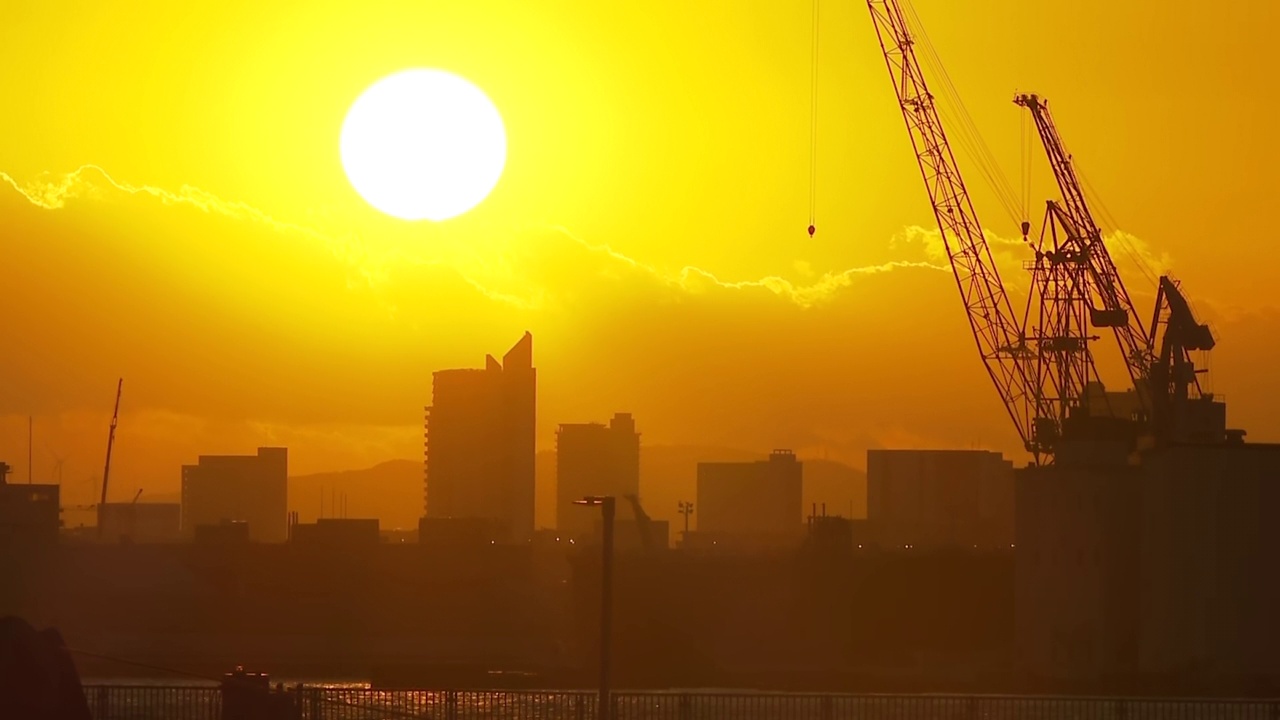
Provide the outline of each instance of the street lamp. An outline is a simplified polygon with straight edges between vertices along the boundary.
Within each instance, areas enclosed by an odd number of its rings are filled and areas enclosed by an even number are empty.
[[[589,506],[601,506],[603,516],[602,549],[601,623],[600,638],[600,679],[599,683],[598,716],[601,720],[612,720],[610,697],[610,655],[612,608],[611,598],[612,592],[613,539],[615,508],[615,498],[611,496],[587,496],[573,504]]]
[[[679,511],[684,517],[684,527],[683,542],[687,547],[689,528],[689,517],[694,511],[694,503],[691,501],[679,501],[678,506]]]

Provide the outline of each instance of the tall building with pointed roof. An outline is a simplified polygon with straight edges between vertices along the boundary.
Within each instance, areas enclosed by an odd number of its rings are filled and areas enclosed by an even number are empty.
[[[509,542],[524,542],[532,537],[534,525],[536,374],[532,359],[532,335],[528,332],[499,360],[487,355],[484,369],[447,369],[433,373],[433,404],[426,409],[425,436],[425,516],[427,521],[469,521],[485,523],[491,537]]]

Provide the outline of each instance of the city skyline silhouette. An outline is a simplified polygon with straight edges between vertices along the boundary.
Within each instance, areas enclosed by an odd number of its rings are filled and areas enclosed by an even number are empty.
[[[0,117],[0,261],[0,716],[90,719],[134,710],[221,718],[420,717],[924,719],[984,716],[1253,718],[1280,714],[1279,604],[1280,388],[1272,368],[1280,327],[1265,213],[1280,150],[1267,91],[1280,64],[1280,8],[1256,2],[1205,10],[1182,1],[968,4],[931,0],[733,5],[472,2],[271,4],[232,0],[131,8],[30,4],[0,27],[0,75],[10,110]]]
[[[12,147],[0,186],[10,261],[29,270],[11,278],[2,329],[30,360],[7,354],[0,408],[0,455],[24,471],[26,417],[36,416],[38,437],[56,443],[72,485],[94,471],[112,381],[131,378],[122,413],[135,439],[122,438],[116,460],[122,479],[155,494],[177,490],[171,469],[202,453],[237,453],[262,445],[288,444],[300,473],[351,470],[418,455],[416,427],[432,369],[453,367],[527,329],[541,337],[544,398],[537,445],[552,448],[556,423],[600,418],[623,406],[644,417],[654,444],[714,445],[763,452],[778,446],[858,465],[867,447],[985,447],[1013,454],[1019,450],[972,359],[926,198],[909,160],[872,31],[862,17],[829,14],[820,33],[861,38],[820,42],[818,65],[817,235],[806,237],[810,128],[810,7],[744,13],[732,38],[771,37],[776,53],[738,40],[708,56],[702,36],[681,23],[640,22],[634,42],[668,33],[673,56],[737,89],[741,70],[755,68],[770,81],[745,92],[655,96],[674,67],[633,65],[626,45],[604,51],[588,73],[581,61],[596,51],[554,51],[566,37],[576,42],[630,23],[622,10],[570,24],[558,35],[540,23],[518,43],[538,61],[518,69],[485,60],[481,49],[510,36],[526,9],[475,44],[442,40],[434,54],[411,62],[452,66],[491,94],[510,126],[511,162],[494,195],[471,214],[441,225],[397,222],[366,207],[343,179],[335,144],[343,113],[358,91],[446,28],[429,23],[431,36],[394,30],[323,90],[287,91],[321,67],[260,74],[238,63],[219,71],[222,49],[168,48],[210,78],[217,108],[241,119],[210,129],[199,104],[169,104],[126,129],[106,104],[67,113],[112,130],[80,134],[51,112],[92,89],[95,73],[116,72],[105,86],[142,109],[183,90],[178,75],[129,80],[128,57],[76,62],[100,41],[68,46],[42,86],[23,85],[28,111],[4,118],[6,136],[36,139]],[[1276,331],[1263,263],[1240,263],[1201,238],[1233,237],[1247,253],[1260,206],[1248,170],[1279,152],[1270,133],[1254,130],[1256,93],[1238,93],[1244,105],[1218,103],[1220,83],[1245,89],[1266,62],[1228,70],[1215,52],[1230,22],[1211,18],[1194,55],[1183,53],[1178,12],[1162,15],[1160,30],[1131,15],[1107,18],[1108,31],[1139,42],[1108,43],[1077,73],[1070,59],[1041,45],[994,60],[968,42],[1013,19],[994,9],[965,13],[921,6],[959,93],[1007,174],[1016,181],[1024,111],[1008,101],[1018,87],[1050,95],[1073,152],[1127,239],[1157,270],[1174,269],[1223,340],[1216,352],[1217,391],[1232,398],[1231,416],[1260,439],[1280,433],[1267,409],[1278,399],[1263,358]],[[316,32],[289,34],[285,45],[248,43],[265,54],[278,46],[323,59],[355,11],[334,7],[321,14]],[[994,237],[1018,243],[1018,226],[976,176],[971,188]],[[631,122],[626,95],[587,93],[594,72],[632,78],[650,110]],[[187,31],[212,41],[233,27],[256,27],[231,3]],[[1037,220],[1053,180],[1033,152],[1028,214]],[[1054,15],[1059,28],[1082,31],[1098,21],[1096,1]],[[31,19],[38,29],[69,23],[71,37],[86,28],[51,7]],[[1164,70],[1144,73],[1143,94],[1120,82],[1138,57]],[[1012,283],[1026,254],[1001,241],[996,255]],[[201,136],[244,170],[232,171],[189,148]],[[561,88],[554,104],[535,99],[534,67]],[[22,55],[41,33],[12,30],[6,51]],[[665,151],[647,128],[685,125]],[[641,168],[601,184],[606,161]],[[56,457],[37,441],[37,473],[52,472]],[[163,41],[158,26],[142,24],[138,47]],[[422,9],[401,18],[407,28],[431,16]],[[1155,291],[1133,280],[1145,309]],[[1183,140],[1172,153],[1156,126]],[[464,26],[480,20],[473,8],[453,19]],[[671,177],[700,177],[698,186],[671,185]],[[1124,371],[1109,367],[1108,386],[1121,385]],[[1116,253],[1123,272],[1133,274],[1127,253]],[[765,160],[745,150],[773,147]],[[773,425],[752,420],[760,406]],[[1264,33],[1264,21],[1238,25]]]

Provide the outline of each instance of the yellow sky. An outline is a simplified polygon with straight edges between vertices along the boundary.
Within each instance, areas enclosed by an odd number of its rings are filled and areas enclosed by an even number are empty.
[[[868,445],[1013,446],[1016,441],[974,352],[954,286],[925,232],[934,225],[863,2],[822,2],[817,239],[808,240],[810,6],[784,2],[374,2],[21,3],[0,26],[0,173],[0,247],[6,286],[0,310],[0,455],[25,468],[25,416],[34,414],[49,443],[72,448],[66,477],[96,473],[115,377],[127,377],[118,471],[164,489],[177,486],[177,465],[201,452],[240,452],[264,442],[288,442],[299,471],[354,467],[417,454],[431,369],[473,365],[532,329],[540,373],[540,440],[549,447],[556,422],[603,419],[617,409],[635,412],[648,442],[823,448],[857,465]],[[1215,387],[1228,396],[1232,419],[1259,440],[1280,434],[1270,409],[1280,398],[1270,367],[1276,350],[1269,209],[1280,148],[1272,130],[1279,13],[1274,3],[1234,3],[1207,12],[1192,2],[915,2],[965,104],[1014,184],[1019,183],[1021,110],[1010,102],[1015,90],[1035,90],[1050,98],[1065,139],[1122,230],[1178,275],[1219,332]],[[337,140],[344,113],[361,90],[390,72],[418,66],[445,68],[479,84],[499,106],[509,133],[508,169],[491,197],[469,215],[438,225],[382,217],[355,194],[341,172]],[[962,156],[985,226],[1008,237],[1015,226]],[[1032,204],[1037,209],[1051,189],[1037,152]],[[1009,282],[1019,281],[1016,255],[1002,251]],[[1139,275],[1129,277],[1143,307],[1151,301]],[[40,447],[37,476],[52,467],[50,450]]]

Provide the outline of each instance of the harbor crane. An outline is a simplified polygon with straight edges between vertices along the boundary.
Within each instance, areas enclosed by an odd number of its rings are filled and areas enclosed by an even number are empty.
[[[637,494],[626,494],[626,498],[632,508],[642,548],[646,552],[652,552],[656,549],[652,532],[652,520],[643,508]]]
[[[1066,233],[1086,271],[1087,286],[1082,287],[1078,301],[1088,303],[1088,316],[1093,327],[1112,329],[1122,351],[1123,359],[1144,411],[1150,412],[1150,398],[1146,397],[1146,383],[1154,358],[1149,347],[1147,332],[1102,237],[1102,231],[1089,208],[1081,183],[1052,117],[1047,101],[1035,94],[1015,95],[1014,103],[1030,111],[1062,197],[1062,206],[1054,205],[1051,217]]]
[[[1017,94],[1014,102],[1030,111],[1063,200],[1047,202],[1044,226],[1031,265],[1031,290],[1023,316],[1015,316],[917,57],[916,43],[903,8],[910,0],[867,0],[873,23],[979,353],[1024,446],[1040,462],[1052,462],[1060,439],[1114,432],[1150,437],[1155,443],[1238,441],[1243,432],[1225,430],[1225,405],[1199,389],[1199,371],[1189,357],[1192,350],[1210,350],[1215,343],[1208,327],[1197,321],[1178,284],[1169,277],[1160,277],[1155,314],[1149,332],[1135,307],[1086,200],[1083,186],[1045,100],[1036,94]],[[1128,407],[1112,407],[1112,395],[1102,390],[1090,345],[1095,328],[1112,330],[1135,391]],[[1025,241],[1031,224],[1023,220],[1020,227]],[[1163,338],[1156,338],[1161,324],[1165,330]]]
[[[1014,313],[940,119],[933,95],[929,90],[915,52],[915,43],[898,0],[868,0],[868,6],[948,257],[982,361],[1026,449],[1038,458],[1051,454],[1056,432],[1045,428],[1055,417],[1045,406],[1045,397],[1034,371],[1037,349],[1028,341],[1020,318]]]
[[[1198,377],[1206,371],[1195,366],[1191,351],[1209,351],[1217,344],[1209,327],[1198,321],[1179,284],[1167,275],[1158,279],[1155,309],[1149,330],[1144,327],[1087,203],[1083,188],[1045,99],[1037,94],[1016,94],[1014,103],[1029,110],[1063,199],[1061,207],[1050,200],[1050,220],[1066,234],[1065,252],[1037,255],[1037,260],[1050,256],[1052,264],[1073,264],[1081,269],[1073,289],[1055,302],[1085,309],[1093,328],[1112,328],[1135,391],[1136,417],[1121,418],[1136,421],[1139,431],[1158,443],[1181,442],[1221,442],[1241,439],[1243,431],[1226,431],[1224,405],[1202,390]],[[1069,399],[1071,405],[1092,416],[1114,415],[1114,408],[1089,408],[1090,398],[1080,395]],[[1086,351],[1074,364],[1093,360]],[[1164,329],[1163,337],[1157,337],[1161,325]]]
[[[1154,356],[1147,380],[1152,406],[1151,430],[1158,442],[1242,443],[1245,430],[1226,428],[1225,403],[1216,400],[1213,394],[1204,392],[1199,379],[1206,370],[1195,366],[1190,352],[1212,350],[1216,341],[1209,326],[1198,321],[1179,284],[1168,276],[1162,276],[1159,282],[1155,311],[1148,339],[1148,348]],[[1157,332],[1162,325],[1164,329],[1156,354]]]

